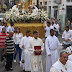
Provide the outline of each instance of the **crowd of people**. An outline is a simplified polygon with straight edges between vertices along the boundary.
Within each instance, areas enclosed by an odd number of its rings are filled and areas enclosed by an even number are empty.
[[[19,53],[19,59],[20,67],[24,68],[23,69],[23,72],[44,72],[43,68],[42,53],[44,50],[45,48],[46,52],[46,72],[72,72],[72,29],[71,31],[68,25],[65,26],[65,29],[62,35],[62,37],[63,43],[60,43],[58,37],[59,34],[61,29],[61,23],[59,18],[59,21],[55,20],[47,20],[45,24],[47,26],[44,28],[45,34],[45,42],[44,44],[41,38],[39,38],[39,32],[35,30],[34,32],[33,30],[33,37],[31,37],[31,31],[29,30],[26,31],[26,34],[23,38],[23,34],[22,34],[20,29],[18,26],[15,30],[13,26],[15,24],[12,22],[11,21],[10,26],[7,26],[7,22],[6,21],[2,23],[0,20],[0,28],[1,26],[0,31],[0,58],[1,56],[0,60],[3,61],[5,57],[6,60],[5,67],[6,72],[7,71],[13,71],[12,65],[13,61],[16,62],[17,62],[18,58],[17,60],[17,53]],[[64,48],[61,50],[64,50],[60,53],[60,57],[58,54],[58,46],[60,46],[60,48]]]

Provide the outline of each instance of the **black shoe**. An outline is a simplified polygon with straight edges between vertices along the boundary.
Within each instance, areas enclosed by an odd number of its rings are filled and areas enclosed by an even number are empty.
[[[10,71],[10,69],[5,69],[6,71]]]
[[[22,71],[25,72],[25,70]]]
[[[13,68],[8,69],[11,71],[13,71]]]

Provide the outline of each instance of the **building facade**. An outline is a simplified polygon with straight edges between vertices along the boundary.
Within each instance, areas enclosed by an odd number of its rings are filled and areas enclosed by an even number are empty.
[[[32,0],[32,4],[34,1],[36,6],[38,2],[38,5],[40,9],[44,9],[46,12],[47,10],[48,5],[47,7],[48,0]]]
[[[51,18],[56,18],[61,20],[62,24],[62,28],[63,30],[66,23],[66,19],[70,19],[68,20],[72,21],[72,0],[48,0],[48,9],[47,13],[48,11],[48,16]],[[56,3],[59,1],[61,1],[61,3]]]

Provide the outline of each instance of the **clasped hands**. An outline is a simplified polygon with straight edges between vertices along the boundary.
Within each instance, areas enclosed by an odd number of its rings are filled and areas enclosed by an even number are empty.
[[[38,50],[33,51],[37,53],[39,53],[43,51],[40,49]]]

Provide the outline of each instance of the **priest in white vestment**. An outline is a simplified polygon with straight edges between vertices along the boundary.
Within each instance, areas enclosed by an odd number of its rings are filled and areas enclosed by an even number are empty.
[[[64,51],[60,53],[60,57],[58,61],[54,64],[53,63],[51,70],[50,68],[50,72],[72,72],[72,62],[68,60],[68,56],[67,52]]]
[[[47,38],[45,42],[46,54],[46,72],[50,72],[50,69],[53,64],[58,60],[58,51],[57,50],[59,45],[62,46],[62,43],[61,45],[58,39],[54,34],[54,30],[52,28],[50,31],[50,34]]]
[[[29,31],[30,30],[26,31],[26,36],[25,36],[21,39],[20,46],[20,47],[22,50],[21,62],[20,66],[22,67],[24,71],[31,71],[31,67],[30,56],[30,52],[27,50],[29,42],[32,38],[33,37],[30,37],[31,32]]]
[[[43,72],[43,70],[42,59],[41,55],[35,55],[35,52],[39,53],[43,51],[44,48],[42,40],[39,38],[38,37],[38,33],[39,32],[35,31],[33,33],[34,38],[33,36],[33,39],[30,40],[29,46],[29,50],[31,54],[31,72]],[[34,49],[35,46],[41,46],[41,49],[37,50]]]

